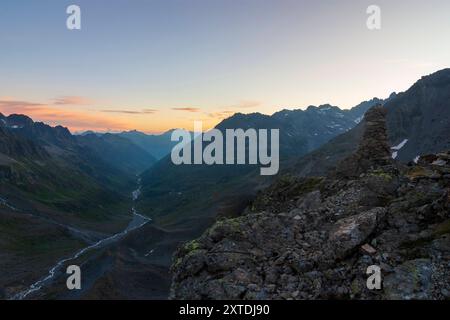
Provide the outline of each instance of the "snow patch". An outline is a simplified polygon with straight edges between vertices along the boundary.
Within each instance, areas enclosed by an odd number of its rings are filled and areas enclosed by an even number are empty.
[[[138,200],[139,196],[140,198],[141,192],[141,187],[139,187],[139,188],[132,192],[132,200],[134,201]]]
[[[413,160],[415,164],[416,163],[417,164],[420,158],[420,156],[416,156]]]
[[[395,159],[396,159],[398,155],[398,151],[404,147],[408,141],[408,139],[404,139],[401,143],[396,146],[390,148],[395,151],[392,154],[392,158]]]
[[[353,121],[357,124],[359,124],[362,120],[364,117],[365,116],[361,116],[357,118]]]
[[[403,148],[406,144],[408,141],[408,139],[404,139],[400,144],[391,148],[393,150],[399,150]]]
[[[155,249],[151,249],[147,254],[145,254],[146,257],[153,253]]]
[[[326,112],[331,110],[331,107],[323,107],[325,108],[321,108],[317,110],[317,114],[318,113],[322,115],[324,115],[328,113]]]
[[[327,126],[329,128],[333,128],[331,129],[337,128],[341,128],[341,125],[339,124],[335,124],[337,123],[332,122],[332,124]]]

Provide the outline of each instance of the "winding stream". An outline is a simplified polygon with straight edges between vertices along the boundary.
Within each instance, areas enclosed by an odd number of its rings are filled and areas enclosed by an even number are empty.
[[[101,240],[80,250],[73,255],[67,258],[65,258],[59,261],[49,270],[48,275],[34,283],[27,289],[15,295],[10,299],[15,300],[21,300],[26,298],[31,294],[38,292],[44,287],[49,284],[59,275],[65,273],[64,266],[66,263],[76,259],[86,253],[95,249],[102,248],[121,239],[130,232],[140,228],[152,220],[151,219],[140,214],[136,210],[134,205],[132,209],[133,218],[126,228],[121,232]],[[137,200],[141,192],[140,181],[139,181],[139,188],[132,192],[132,196],[133,202]]]

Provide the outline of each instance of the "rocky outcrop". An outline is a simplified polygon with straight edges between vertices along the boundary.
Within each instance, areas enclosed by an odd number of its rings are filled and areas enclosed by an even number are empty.
[[[324,178],[306,178],[284,177],[261,194],[241,217],[220,220],[199,238],[182,246],[174,256],[171,299],[450,299],[450,175],[450,152],[420,158],[419,163],[406,166],[391,162],[386,142],[383,109],[378,107],[369,111],[364,138],[356,154],[343,162],[337,171]],[[373,265],[381,267],[382,290],[370,290],[367,286],[367,268]]]
[[[385,212],[385,208],[374,208],[363,213],[339,220],[335,225],[334,230],[331,231],[329,241],[333,242],[337,244],[335,250],[336,256],[340,257],[344,257],[356,247],[363,244],[367,239],[375,230],[380,221],[384,218]]]

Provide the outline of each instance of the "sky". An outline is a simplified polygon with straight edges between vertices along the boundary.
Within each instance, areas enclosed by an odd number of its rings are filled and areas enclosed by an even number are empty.
[[[405,91],[420,77],[450,66],[450,0],[440,0],[219,0],[1,0],[0,5],[0,110],[3,114],[22,113],[53,125],[62,124],[74,132],[85,130],[107,131],[138,130],[150,133],[160,133],[172,128],[192,128],[194,120],[204,120],[204,127],[211,127],[236,112],[271,114],[282,109],[295,109],[328,103],[344,108],[349,108],[374,97],[386,98],[393,91]],[[381,30],[369,30],[366,25],[368,5],[377,4],[381,10]],[[67,30],[67,7],[74,4],[81,8],[81,30]]]

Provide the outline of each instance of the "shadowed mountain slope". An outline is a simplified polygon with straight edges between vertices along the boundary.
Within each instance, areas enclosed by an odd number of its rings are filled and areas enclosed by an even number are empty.
[[[450,152],[425,157],[416,165],[406,166],[392,159],[388,145],[384,116],[387,110],[379,106],[368,111],[363,122],[364,133],[357,151],[339,163],[336,170],[321,178],[286,177],[261,193],[241,217],[219,220],[199,238],[183,245],[174,256],[172,268],[174,274],[170,298],[177,299],[408,299],[449,299],[450,277],[448,265],[450,261]],[[375,265],[382,269],[382,287],[378,290],[369,290],[366,284],[368,267]]]

